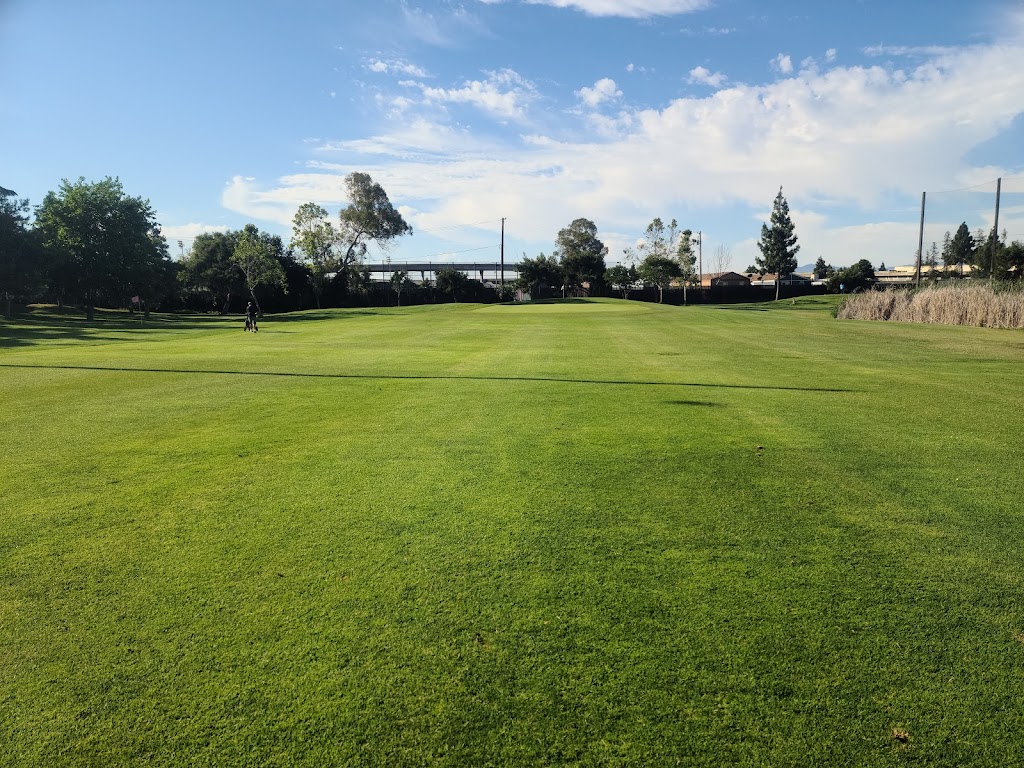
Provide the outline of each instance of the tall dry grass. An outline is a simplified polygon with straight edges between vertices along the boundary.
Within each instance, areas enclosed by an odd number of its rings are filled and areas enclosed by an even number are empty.
[[[928,323],[1015,329],[1024,329],[1024,290],[1018,285],[955,281],[916,290],[892,287],[882,291],[870,291],[848,297],[838,308],[836,316],[841,319],[884,320],[899,322]]]

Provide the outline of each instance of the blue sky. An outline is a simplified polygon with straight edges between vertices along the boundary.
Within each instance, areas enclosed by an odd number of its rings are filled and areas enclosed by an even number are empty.
[[[781,185],[790,205],[802,248],[798,261],[911,263],[916,249],[921,191],[929,191],[926,245],[966,219],[971,228],[992,226],[996,177],[1004,178],[1000,228],[1024,240],[1024,7],[1020,2],[885,1],[807,2],[732,0],[351,0],[288,2],[0,0],[0,184],[37,203],[63,179],[119,177],[128,193],[150,198],[174,252],[199,232],[253,224],[286,237],[297,206],[313,200],[334,213],[344,204],[343,177],[354,169],[372,174],[416,230],[391,249],[392,260],[496,260],[501,218],[506,218],[506,259],[552,251],[557,231],[579,217],[592,219],[616,262],[655,216],[703,233],[705,271],[716,253],[737,270],[754,261],[760,228]]]

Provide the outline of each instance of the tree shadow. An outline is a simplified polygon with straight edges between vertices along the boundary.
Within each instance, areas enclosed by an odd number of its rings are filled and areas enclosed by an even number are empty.
[[[102,366],[0,363],[0,368],[72,370],[110,372],[145,373],[265,377],[284,377],[347,380],[452,381],[476,381],[583,384],[613,386],[678,387],[832,393],[854,393],[862,391],[853,389],[765,385],[651,381],[518,376],[442,375],[393,374],[389,375],[258,371],[134,368]],[[678,404],[710,405],[699,401],[678,401]]]
[[[714,408],[723,407],[722,404],[710,401],[686,400],[668,400],[664,402],[669,405],[689,406],[698,407],[710,407]]]

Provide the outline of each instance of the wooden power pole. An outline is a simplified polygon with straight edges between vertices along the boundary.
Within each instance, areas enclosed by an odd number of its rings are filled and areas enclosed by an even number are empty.
[[[922,197],[920,221],[919,234],[919,243],[917,251],[916,268],[916,287],[920,289],[921,277],[922,253],[923,245],[925,210],[926,192],[922,192]]]
[[[995,276],[994,271],[994,257],[996,250],[999,246],[999,236],[998,231],[1000,204],[1001,186],[1001,176],[997,181],[996,200],[993,232],[993,236],[990,241],[991,242],[990,251],[990,277],[994,280]]]

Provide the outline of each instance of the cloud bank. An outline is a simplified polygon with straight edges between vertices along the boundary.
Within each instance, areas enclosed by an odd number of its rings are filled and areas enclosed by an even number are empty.
[[[565,132],[529,130],[539,90],[515,72],[488,73],[483,79],[448,88],[406,83],[419,94],[408,110],[462,102],[493,118],[521,124],[525,130],[511,141],[426,116],[367,138],[322,143],[306,172],[263,185],[238,176],[225,189],[223,203],[232,210],[286,224],[297,205],[308,200],[336,204],[341,176],[352,170],[365,170],[384,185],[392,199],[405,205],[417,228],[508,216],[530,242],[548,243],[565,223],[581,216],[591,219],[618,244],[636,236],[654,216],[685,218],[686,212],[736,204],[765,219],[773,195],[781,184],[794,211],[805,254],[822,254],[836,263],[850,263],[872,243],[891,249],[894,232],[910,244],[899,251],[908,255],[916,245],[913,205],[894,222],[881,206],[894,195],[918,200],[921,191],[982,182],[1014,169],[978,167],[967,161],[971,150],[1008,127],[1024,109],[1024,47],[1015,43],[933,51],[912,69],[887,66],[811,67],[795,72],[783,53],[775,61],[782,78],[764,85],[728,84],[726,76],[698,66],[689,72],[690,80],[717,89],[707,96],[674,99],[660,108],[629,108],[627,95],[609,77],[574,91],[579,101],[591,108],[622,101],[618,113],[605,119],[599,134],[579,127]],[[828,211],[849,203],[876,214],[877,224],[852,233],[843,222],[829,224]],[[746,260],[741,232],[755,235],[760,226],[750,220],[734,222],[734,232],[720,238],[735,247],[736,261]],[[836,58],[831,49],[824,56],[826,64]]]

